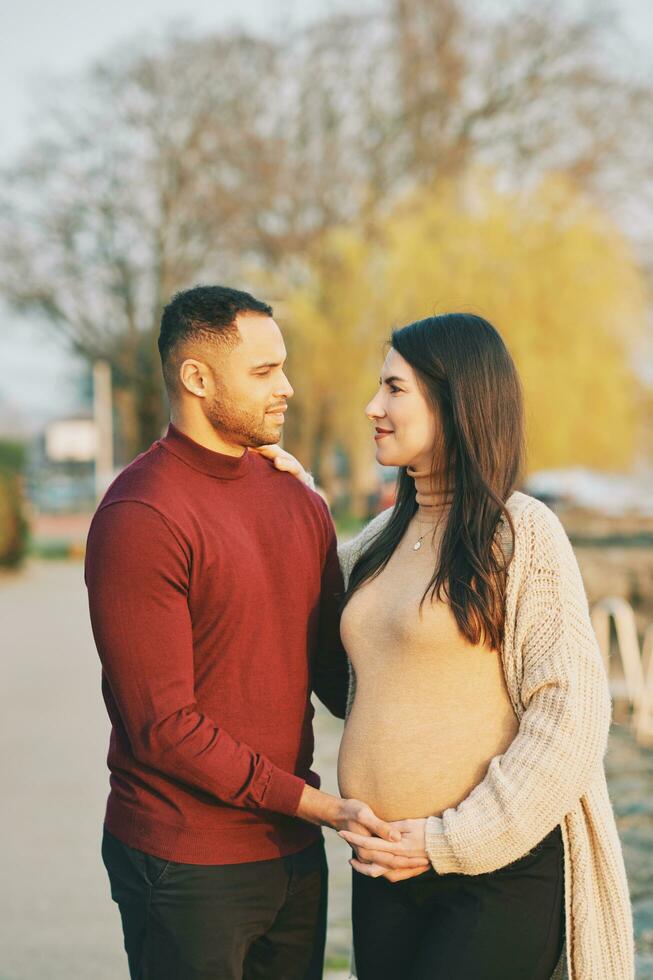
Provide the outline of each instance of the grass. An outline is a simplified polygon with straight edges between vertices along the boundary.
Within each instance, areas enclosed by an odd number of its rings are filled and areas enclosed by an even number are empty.
[[[335,518],[335,523],[338,537],[343,540],[354,537],[363,527],[367,522],[359,518],[344,514]]]
[[[325,960],[325,969],[330,970],[349,970],[349,957],[337,956],[327,956]]]
[[[66,539],[50,539],[44,540],[32,539],[29,543],[27,553],[29,557],[49,560],[78,559],[83,556],[84,550],[82,545],[72,543]]]

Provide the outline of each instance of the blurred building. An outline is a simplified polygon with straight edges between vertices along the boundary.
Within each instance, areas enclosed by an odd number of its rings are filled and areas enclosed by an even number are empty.
[[[28,456],[27,481],[27,493],[30,502],[38,512],[51,514],[67,514],[92,511],[95,506],[95,461],[97,440],[95,422],[89,414],[80,414],[53,420],[31,441]]]
[[[524,487],[525,491],[559,509],[577,508],[600,513],[608,517],[618,517],[628,515],[653,518],[653,469],[646,467],[632,473],[603,473],[581,467],[542,471],[529,476]]]

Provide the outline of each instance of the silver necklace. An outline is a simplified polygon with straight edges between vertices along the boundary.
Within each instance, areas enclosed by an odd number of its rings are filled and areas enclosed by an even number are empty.
[[[422,541],[428,532],[428,527],[426,531],[422,534],[421,534],[413,546],[413,550],[416,551],[420,550],[422,545]],[[418,526],[419,531],[419,519],[417,520]]]
[[[415,551],[419,551],[422,546],[422,542],[424,538],[429,532],[434,533],[439,526],[442,517],[442,513],[436,513],[435,524],[431,526],[427,526],[427,530],[420,535],[411,548]],[[419,519],[419,512],[418,510],[416,518],[419,530],[421,526]]]

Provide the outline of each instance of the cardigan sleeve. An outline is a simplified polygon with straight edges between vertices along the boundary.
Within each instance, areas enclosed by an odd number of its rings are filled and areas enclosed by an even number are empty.
[[[369,542],[384,528],[392,513],[392,508],[388,508],[376,516],[353,538],[348,541],[338,544],[338,555],[344,579],[345,590],[348,586],[349,578],[355,564]]]
[[[503,867],[527,853],[556,826],[586,792],[605,754],[611,716],[611,703],[606,673],[590,620],[587,601],[579,569],[569,541],[557,517],[537,501],[522,515],[521,544],[524,569],[517,602],[513,641],[522,654],[523,674],[520,696],[523,711],[517,735],[505,752],[491,760],[485,777],[458,806],[426,821],[426,850],[437,873],[481,874]]]

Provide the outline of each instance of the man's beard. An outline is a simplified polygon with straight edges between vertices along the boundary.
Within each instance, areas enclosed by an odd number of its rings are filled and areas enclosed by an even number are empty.
[[[280,426],[272,421],[262,412],[261,416],[244,410],[224,397],[215,397],[210,401],[204,400],[204,406],[205,414],[211,425],[223,435],[230,437],[243,446],[254,447],[271,444],[278,442],[280,431]]]

